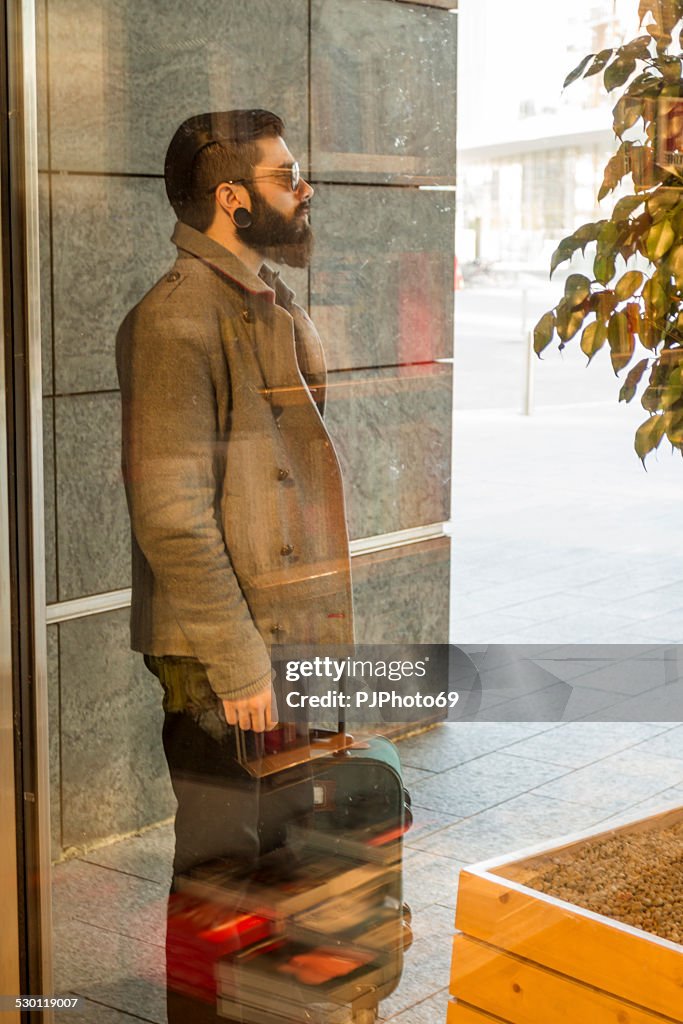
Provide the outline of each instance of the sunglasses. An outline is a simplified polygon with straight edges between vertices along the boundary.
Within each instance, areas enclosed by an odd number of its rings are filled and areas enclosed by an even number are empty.
[[[225,183],[230,184],[236,184],[268,179],[280,182],[284,187],[289,188],[293,192],[297,191],[302,180],[300,170],[300,166],[298,162],[294,162],[291,167],[283,168],[275,168],[267,173],[242,179],[233,179]],[[214,192],[218,185],[207,190],[207,192]]]

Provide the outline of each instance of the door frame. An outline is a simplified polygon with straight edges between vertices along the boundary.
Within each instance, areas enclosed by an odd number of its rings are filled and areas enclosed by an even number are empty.
[[[2,411],[7,429],[0,447],[0,629],[0,650],[6,652],[0,663],[0,763],[2,826],[0,869],[4,878],[16,880],[5,889],[17,896],[2,929],[9,947],[0,960],[15,994],[53,996],[52,955],[51,874],[44,507],[43,495],[42,392],[40,304],[37,87],[35,0],[2,0],[2,44],[6,74],[1,84],[4,118],[0,142],[2,245],[0,264],[2,287]],[[51,1011],[40,1011],[40,1020],[50,1024],[53,1015]],[[39,1015],[22,1013],[23,1020]]]

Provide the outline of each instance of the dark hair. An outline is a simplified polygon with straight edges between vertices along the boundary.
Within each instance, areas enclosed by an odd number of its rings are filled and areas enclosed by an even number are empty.
[[[259,157],[256,140],[268,136],[282,136],[285,123],[276,115],[263,109],[212,112],[193,116],[182,123],[174,135],[166,155],[164,173],[167,196],[179,220],[201,231],[205,231],[212,222],[215,212],[215,199],[211,191],[223,181],[234,181],[250,177]]]

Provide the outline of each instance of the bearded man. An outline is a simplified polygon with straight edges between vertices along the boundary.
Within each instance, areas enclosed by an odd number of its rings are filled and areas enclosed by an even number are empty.
[[[237,728],[261,732],[275,725],[270,648],[271,643],[349,643],[353,638],[349,553],[341,473],[324,421],[326,374],[322,345],[312,322],[265,259],[300,267],[308,263],[312,241],[309,212],[313,192],[282,137],[283,121],[266,110],[238,110],[194,116],[181,125],[170,143],[165,164],[166,193],[178,219],[172,238],[179,252],[174,266],[128,314],[116,338],[123,418],[123,472],[132,527],[133,560],[131,642],[164,687],[163,743],[177,800],[174,879],[213,858],[234,858],[248,864],[283,842],[288,818],[309,806],[311,785],[293,787],[285,798],[272,799],[271,782],[248,777],[239,762]],[[201,1019],[185,1005],[169,1002],[169,1019]]]

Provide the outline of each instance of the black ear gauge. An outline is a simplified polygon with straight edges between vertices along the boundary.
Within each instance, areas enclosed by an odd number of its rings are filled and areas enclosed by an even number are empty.
[[[252,222],[251,214],[245,207],[238,207],[233,214],[233,221],[237,228],[247,228],[251,226]]]

